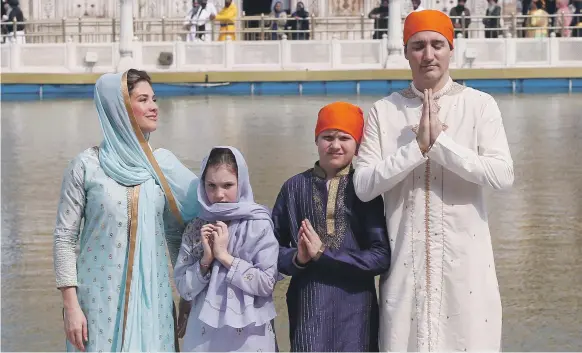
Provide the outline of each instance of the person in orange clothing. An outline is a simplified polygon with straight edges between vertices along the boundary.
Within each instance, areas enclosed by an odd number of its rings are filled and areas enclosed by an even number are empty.
[[[213,20],[220,21],[220,33],[218,41],[225,41],[229,36],[231,40],[235,40],[236,37],[235,32],[235,21],[237,17],[237,8],[235,4],[230,0],[225,0],[225,6],[216,16],[212,15],[211,18]]]

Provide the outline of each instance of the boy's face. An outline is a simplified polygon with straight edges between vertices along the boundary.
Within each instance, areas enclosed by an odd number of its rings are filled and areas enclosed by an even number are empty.
[[[318,148],[319,160],[320,166],[326,171],[331,169],[336,170],[340,170],[350,164],[357,151],[357,142],[350,134],[337,130],[325,130],[318,135],[316,139],[316,144]]]

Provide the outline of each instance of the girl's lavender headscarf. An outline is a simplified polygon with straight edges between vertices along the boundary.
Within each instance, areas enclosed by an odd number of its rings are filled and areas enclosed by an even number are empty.
[[[247,165],[241,153],[236,148],[228,146],[217,146],[213,148],[227,148],[235,155],[238,171],[238,201],[231,203],[210,203],[205,192],[204,182],[200,182],[198,189],[198,196],[201,208],[199,218],[211,222],[221,221],[228,222],[229,239],[228,250],[235,260],[229,271],[217,261],[214,261],[210,281],[199,319],[211,327],[218,328],[225,326],[236,328],[241,328],[253,323],[257,326],[261,326],[274,318],[276,314],[271,292],[264,296],[250,294],[232,284],[232,279],[238,267],[245,268],[239,263],[244,262],[262,271],[265,276],[244,276],[247,281],[256,281],[267,280],[267,286],[274,286],[277,276],[278,243],[273,234],[273,227],[269,210],[265,207],[254,202]],[[206,170],[208,159],[208,155],[202,162],[201,174]]]

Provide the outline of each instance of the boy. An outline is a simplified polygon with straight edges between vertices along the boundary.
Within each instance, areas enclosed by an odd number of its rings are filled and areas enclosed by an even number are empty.
[[[374,277],[387,271],[390,265],[390,252],[381,196],[365,204],[356,197],[352,179],[353,173],[352,160],[356,153],[361,139],[364,121],[362,110],[357,106],[343,102],[335,102],[320,109],[315,130],[315,142],[320,156],[314,167],[287,180],[282,187],[272,213],[276,236],[280,245],[278,267],[280,272],[292,277],[287,294],[287,300],[290,328],[291,351],[378,351],[378,307]]]

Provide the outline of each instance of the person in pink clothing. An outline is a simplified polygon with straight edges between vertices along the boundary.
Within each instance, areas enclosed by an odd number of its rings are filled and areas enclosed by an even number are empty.
[[[557,31],[556,35],[562,37],[571,37],[571,29],[567,27],[571,26],[573,17],[572,12],[569,7],[569,0],[557,0],[557,12],[558,17],[556,19],[556,27],[560,27]]]

